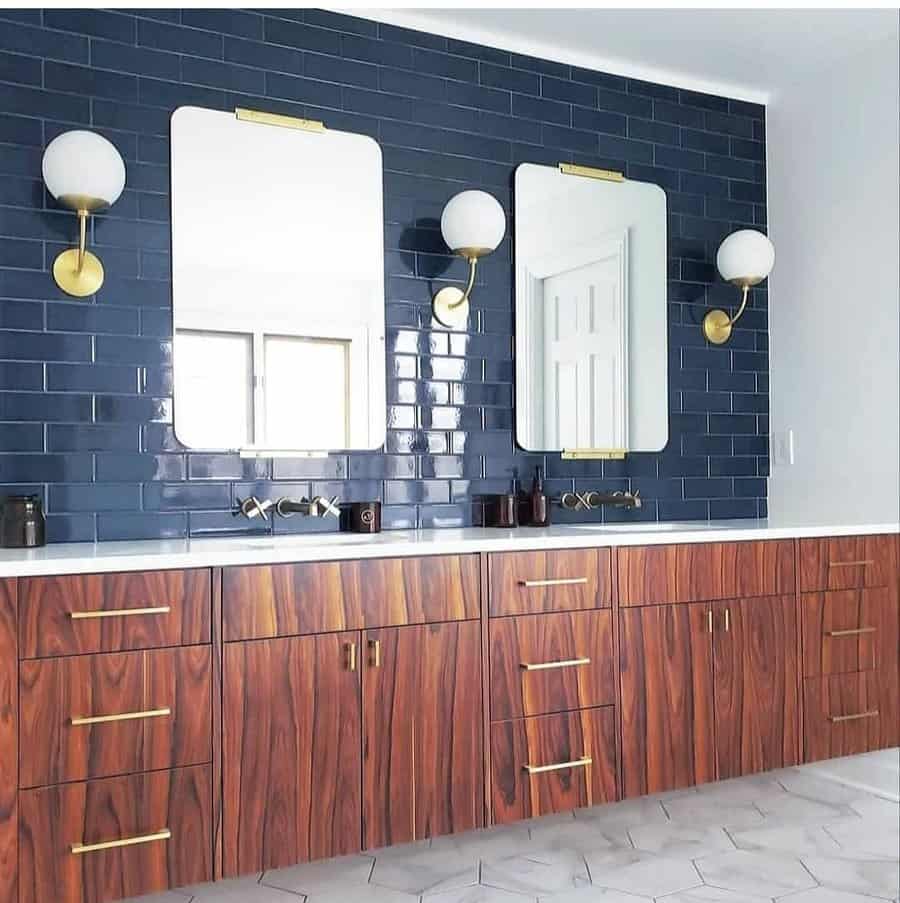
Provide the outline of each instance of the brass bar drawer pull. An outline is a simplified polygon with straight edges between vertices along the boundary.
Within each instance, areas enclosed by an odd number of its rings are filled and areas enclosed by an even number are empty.
[[[357,668],[357,645],[354,641],[349,643],[345,644],[346,660],[346,666],[348,671],[355,672]]]
[[[166,605],[164,606],[148,607],[140,608],[118,609],[82,611],[73,611],[69,612],[69,616],[74,620],[103,618],[127,616],[159,614],[169,614],[172,606]]]
[[[855,714],[835,716],[830,716],[829,719],[832,723],[838,723],[856,720],[871,718],[879,716],[879,710],[872,710]]]
[[[853,636],[857,635],[875,633],[878,629],[875,627],[861,627],[861,628],[827,631],[824,636],[836,638]]]
[[[75,843],[71,845],[71,853],[76,855],[147,843],[167,840],[171,838],[171,832],[167,827],[155,833],[90,844]]]
[[[561,578],[537,580],[520,580],[519,585],[526,588],[532,588],[553,586],[574,585],[583,585],[588,583],[588,577],[580,577],[576,578]]]
[[[876,562],[870,558],[865,560],[856,560],[839,562],[829,561],[828,566],[831,568],[846,567],[867,566],[872,565]]]
[[[592,757],[583,757],[576,760],[541,766],[536,766],[527,764],[523,766],[523,770],[530,774],[537,774],[555,771],[575,768],[588,767],[592,765]]]
[[[371,667],[377,668],[381,667],[381,645],[380,640],[370,640],[368,644],[370,652],[370,663]]]
[[[149,719],[159,717],[163,717],[171,715],[171,710],[168,706],[163,708],[142,711],[138,711],[115,714],[91,716],[73,716],[70,720],[71,725],[78,726],[133,720]]]
[[[520,663],[520,668],[526,671],[536,671],[557,669],[582,666],[590,664],[591,660],[589,657],[539,663],[528,663],[524,662]]]

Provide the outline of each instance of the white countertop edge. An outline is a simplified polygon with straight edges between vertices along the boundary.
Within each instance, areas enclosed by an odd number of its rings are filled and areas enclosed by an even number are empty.
[[[677,524],[673,527],[656,524],[604,525],[602,530],[585,529],[585,525],[558,525],[547,528],[519,528],[514,530],[477,528],[389,531],[370,536],[326,532],[312,535],[216,537],[181,540],[152,540],[54,544],[33,550],[0,549],[0,578],[167,569],[469,553],[670,544],[900,533],[900,524],[832,524],[818,525],[777,523],[765,520],[735,520]]]

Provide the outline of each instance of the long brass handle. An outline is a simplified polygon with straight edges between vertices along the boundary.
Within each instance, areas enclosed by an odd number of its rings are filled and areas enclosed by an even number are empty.
[[[580,577],[576,578],[560,578],[537,580],[520,580],[518,585],[528,588],[569,585],[583,585],[588,583],[588,577]]]
[[[730,609],[726,607],[724,614],[724,624],[725,632],[730,632],[731,624]]]
[[[76,726],[145,719],[168,716],[172,713],[170,707],[161,707],[163,708],[149,710],[128,712],[116,714],[89,716],[73,716],[70,720],[71,725]]]
[[[351,672],[355,672],[357,668],[357,645],[354,641],[349,643],[345,644],[345,649],[347,657],[347,670]]]
[[[98,610],[82,611],[73,611],[69,612],[69,616],[74,620],[104,618],[126,616],[160,614],[167,614],[172,610],[170,605],[152,607],[121,609]]]
[[[538,663],[534,663],[520,662],[520,668],[526,671],[536,671],[556,669],[581,666],[589,664],[592,659],[585,657],[572,659]]]
[[[877,632],[877,627],[870,626],[868,627],[864,627],[851,629],[827,631],[825,632],[825,636],[836,638],[852,636]]]
[[[834,716],[830,716],[829,719],[832,723],[837,723],[875,717],[879,717],[879,710],[872,710],[868,711],[849,715]]]
[[[707,611],[707,632],[711,634],[714,630],[714,616],[712,610]]]
[[[865,566],[873,565],[875,561],[871,559],[866,559],[864,560],[857,560],[838,562],[829,561],[828,566],[830,568],[844,567]]]
[[[370,656],[370,666],[377,668],[381,666],[381,644],[379,640],[370,640],[368,643],[371,655]]]
[[[117,848],[167,840],[171,838],[171,832],[167,827],[157,832],[149,834],[90,844],[75,843],[71,845],[71,853],[77,855]]]
[[[541,766],[536,766],[528,764],[523,766],[523,770],[530,774],[536,774],[574,768],[587,767],[592,765],[592,757],[582,757],[582,758],[570,761]]]

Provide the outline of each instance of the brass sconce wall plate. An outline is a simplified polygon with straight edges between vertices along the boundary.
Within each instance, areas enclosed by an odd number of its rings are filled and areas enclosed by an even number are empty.
[[[78,247],[63,251],[55,258],[52,271],[54,279],[60,289],[71,296],[80,298],[92,295],[99,291],[104,281],[104,269],[98,257],[86,249],[86,235],[88,210],[80,208],[77,212],[79,222],[80,238]]]

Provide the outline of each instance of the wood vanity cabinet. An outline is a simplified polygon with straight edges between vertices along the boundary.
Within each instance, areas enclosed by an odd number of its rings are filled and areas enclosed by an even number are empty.
[[[226,569],[223,582],[226,634],[299,630],[306,625],[364,624],[368,629],[226,642],[224,650],[223,737],[223,776],[224,874],[236,875],[469,829],[483,825],[483,742],[480,620],[480,604],[476,556],[445,556],[440,558],[336,563],[327,565],[306,565]],[[248,587],[270,587],[261,604],[273,617],[250,614],[254,600]]]
[[[619,549],[620,609],[619,613],[623,791],[626,797],[658,792],[795,764],[799,756],[799,708],[797,634],[792,543],[779,541]],[[740,589],[751,590],[755,595],[728,599],[728,594]],[[663,601],[672,592],[675,604]]]

